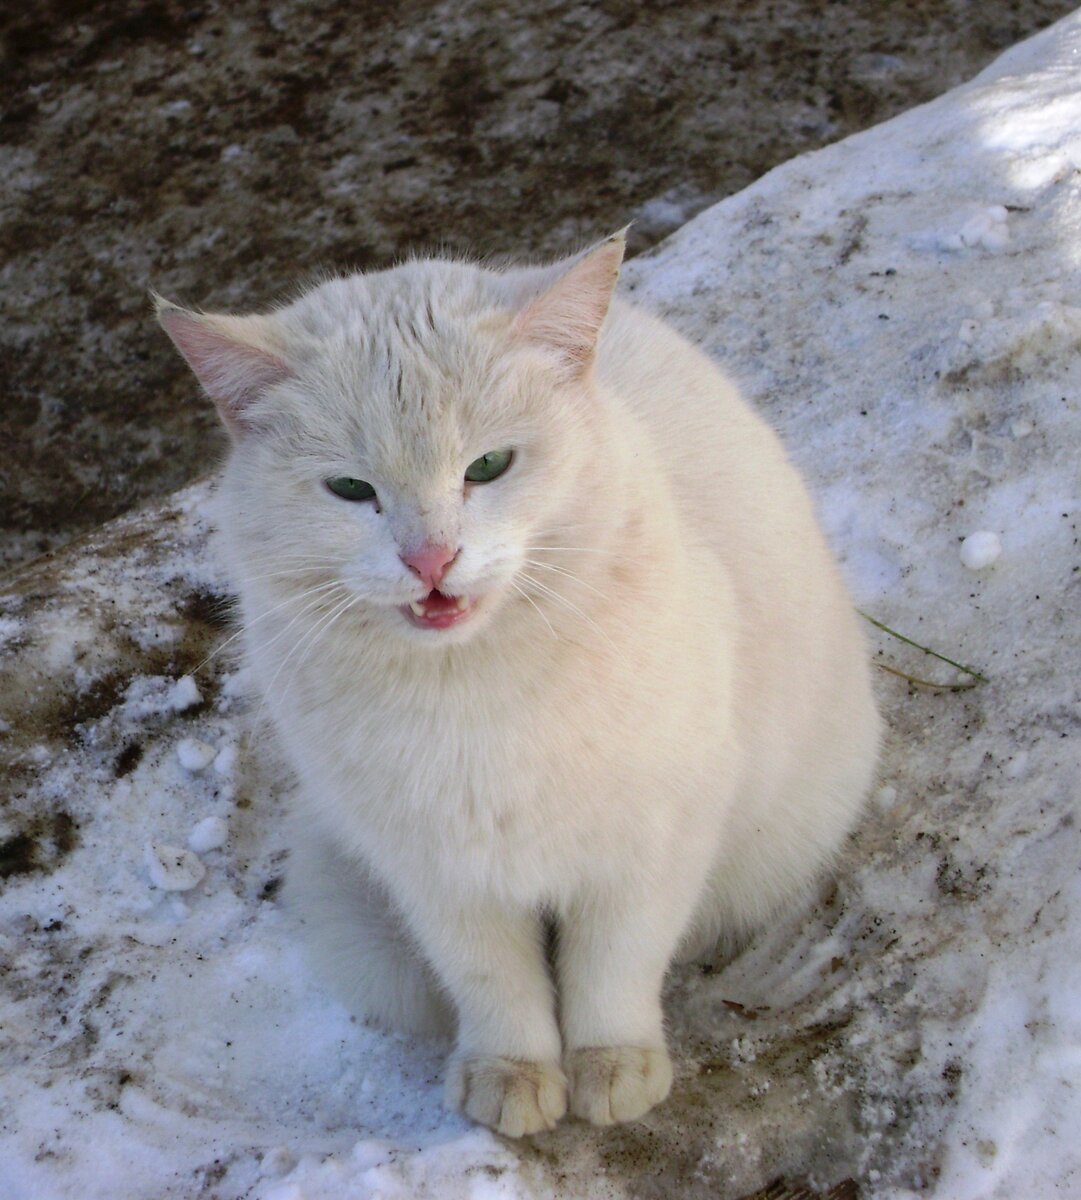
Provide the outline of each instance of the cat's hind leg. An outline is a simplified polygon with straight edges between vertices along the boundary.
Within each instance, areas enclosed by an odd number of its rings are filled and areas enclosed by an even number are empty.
[[[383,886],[356,860],[343,854],[327,836],[297,823],[285,888],[285,902],[303,920],[308,951],[322,976],[353,1013],[384,1028],[424,1036],[450,1036],[454,1030],[453,1008],[439,989],[435,975],[421,955]]]
[[[751,942],[752,934],[750,927],[736,925],[722,903],[715,898],[713,891],[707,888],[704,898],[677,946],[672,962],[676,966],[693,965],[719,970],[740,955]]]

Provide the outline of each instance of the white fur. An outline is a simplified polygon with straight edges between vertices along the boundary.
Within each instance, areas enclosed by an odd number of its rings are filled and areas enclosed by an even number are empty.
[[[598,1123],[635,1118],[667,1094],[671,1079],[660,1006],[661,980],[674,957],[707,953],[719,939],[739,939],[806,891],[854,823],[873,770],[879,732],[861,631],[800,481],[774,436],[712,364],[663,323],[614,301],[589,366],[623,244],[618,238],[558,269],[500,272],[436,260],[327,283],[260,322],[253,341],[291,369],[254,398],[231,375],[221,406],[242,393],[245,416],[221,487],[220,518],[242,603],[250,665],[304,790],[291,883],[321,957],[361,1013],[417,1031],[457,1025],[448,1097],[475,1117],[510,1135],[550,1127],[567,1108]],[[481,598],[471,620],[443,632],[412,628],[399,609],[426,590],[398,555],[421,542],[462,547],[440,589]],[[508,446],[517,457],[500,480],[463,488],[464,466],[483,453]],[[373,483],[380,503],[351,504],[327,492],[323,480],[344,474]],[[184,311],[168,308],[169,331],[184,351]]]

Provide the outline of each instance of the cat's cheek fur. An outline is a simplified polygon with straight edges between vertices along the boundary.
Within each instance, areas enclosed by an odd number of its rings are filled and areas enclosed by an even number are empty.
[[[247,663],[301,785],[288,890],[304,914],[317,958],[361,1016],[414,1032],[455,1029],[447,1099],[510,1136],[550,1127],[566,1108],[597,1124],[634,1119],[664,1098],[672,1082],[660,998],[670,962],[738,942],[805,895],[842,848],[873,775],[879,732],[862,633],[800,481],[773,435],[711,363],[664,324],[616,301],[592,352],[621,249],[611,242],[556,270],[496,272],[441,261],[325,284],[251,329],[308,366],[261,400],[273,432],[237,443],[222,482],[218,515],[245,616]],[[417,597],[399,555],[403,539],[453,529],[460,555],[444,576],[448,595],[476,592],[480,602],[469,620],[445,630],[412,629],[395,606]],[[354,462],[388,490],[380,517],[327,508],[314,483],[332,462]],[[511,445],[521,453],[504,478],[466,492],[462,472],[477,454]]]

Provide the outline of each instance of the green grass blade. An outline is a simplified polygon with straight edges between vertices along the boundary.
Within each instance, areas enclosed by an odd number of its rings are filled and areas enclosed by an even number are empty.
[[[858,613],[873,626],[892,637],[939,660],[944,662],[981,683],[989,682],[987,677],[974,669],[949,658],[913,640],[891,628],[863,611],[857,609]],[[916,679],[884,666],[885,669],[909,679],[913,682],[921,683],[927,686],[939,687],[951,690],[963,690],[975,685],[971,684],[952,685],[938,684]]]

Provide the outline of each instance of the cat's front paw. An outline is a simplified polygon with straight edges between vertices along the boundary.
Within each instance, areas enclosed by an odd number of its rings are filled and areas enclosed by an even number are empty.
[[[667,1097],[672,1084],[672,1066],[667,1052],[663,1047],[606,1046],[576,1049],[567,1056],[566,1064],[573,1114],[596,1125],[608,1125],[637,1119]]]
[[[448,1072],[446,1098],[448,1107],[461,1111],[473,1119],[508,1137],[519,1137],[554,1128],[567,1110],[567,1081],[558,1063],[526,1061],[494,1056],[452,1058]]]

